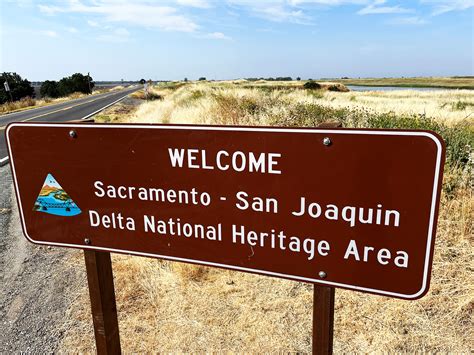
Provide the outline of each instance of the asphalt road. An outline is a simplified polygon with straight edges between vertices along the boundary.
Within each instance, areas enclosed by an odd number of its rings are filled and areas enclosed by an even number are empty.
[[[0,166],[5,165],[8,161],[8,155],[5,136],[4,134],[7,124],[14,122],[61,122],[73,120],[78,120],[88,118],[119,101],[131,93],[142,87],[134,86],[117,92],[94,95],[61,103],[18,112],[4,115],[0,115]]]

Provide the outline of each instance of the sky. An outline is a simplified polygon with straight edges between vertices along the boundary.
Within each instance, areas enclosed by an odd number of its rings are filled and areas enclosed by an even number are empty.
[[[31,81],[56,80],[76,72],[91,73],[93,80],[138,80],[142,78],[156,80],[194,80],[200,77],[211,79],[227,79],[286,76],[308,78],[433,76],[474,75],[474,0],[416,0],[412,1],[380,0],[163,0],[0,0],[0,71],[16,72]]]

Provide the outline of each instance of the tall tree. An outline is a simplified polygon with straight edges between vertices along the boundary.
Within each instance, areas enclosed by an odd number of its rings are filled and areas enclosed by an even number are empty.
[[[45,97],[56,98],[60,96],[59,93],[58,83],[59,82],[46,80],[42,84],[40,89],[40,93],[42,97]]]
[[[65,77],[60,80],[58,84],[58,90],[60,96],[66,96],[75,92],[79,92],[83,93],[90,94],[95,84],[90,76],[79,73],[75,73],[69,77]]]
[[[5,72],[0,75],[0,105],[10,100],[10,93],[12,98],[15,101],[27,96],[34,97],[34,89],[31,84],[26,78],[23,80],[21,76],[14,72],[9,73]],[[9,88],[11,93],[6,92],[4,84],[7,80]]]

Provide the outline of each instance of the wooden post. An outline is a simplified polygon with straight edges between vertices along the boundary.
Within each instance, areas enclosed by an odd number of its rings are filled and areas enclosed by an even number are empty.
[[[322,122],[324,123],[320,123],[316,128],[325,128],[329,129],[334,128],[342,128],[342,123],[336,122]]]
[[[333,348],[334,311],[335,291],[334,288],[323,286],[319,286],[315,284],[314,289],[313,316],[313,329],[312,352],[313,354],[322,355],[332,354]]]
[[[86,267],[94,329],[96,344],[96,350],[99,355],[106,354],[120,354],[121,352],[117,312],[114,289],[113,276],[110,253],[108,252],[99,252],[91,250],[84,250],[84,254]]]
[[[313,316],[312,352],[315,355],[325,355],[333,353],[333,341],[334,319],[334,312],[335,290],[334,288],[323,286],[319,286],[314,283]],[[323,122],[316,127],[319,128],[341,128],[343,123],[336,122]]]

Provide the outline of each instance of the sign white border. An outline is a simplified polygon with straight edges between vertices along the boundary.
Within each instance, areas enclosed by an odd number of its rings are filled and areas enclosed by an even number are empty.
[[[22,226],[25,237],[33,243],[37,244],[106,251],[148,257],[199,264],[279,277],[301,281],[340,287],[383,295],[409,299],[416,299],[426,290],[430,263],[436,207],[442,152],[442,143],[435,135],[424,131],[412,131],[360,130],[295,128],[241,127],[176,125],[110,124],[87,124],[23,123],[12,123],[7,126],[6,134],[14,182],[17,195]],[[100,128],[133,129],[137,128],[145,129],[188,130],[221,131],[258,132],[301,133],[307,134],[314,133],[321,133],[338,135],[353,134],[399,136],[424,136],[434,141],[437,147],[436,167],[435,166],[431,205],[422,286],[420,290],[413,294],[403,294],[381,290],[362,287],[317,279],[309,278],[262,270],[217,263],[155,254],[84,245],[36,241],[28,235],[24,218],[21,200],[21,193],[18,186],[14,164],[14,157],[11,150],[9,133],[11,129],[18,126],[44,127],[61,127],[85,129],[89,128],[102,129]]]

